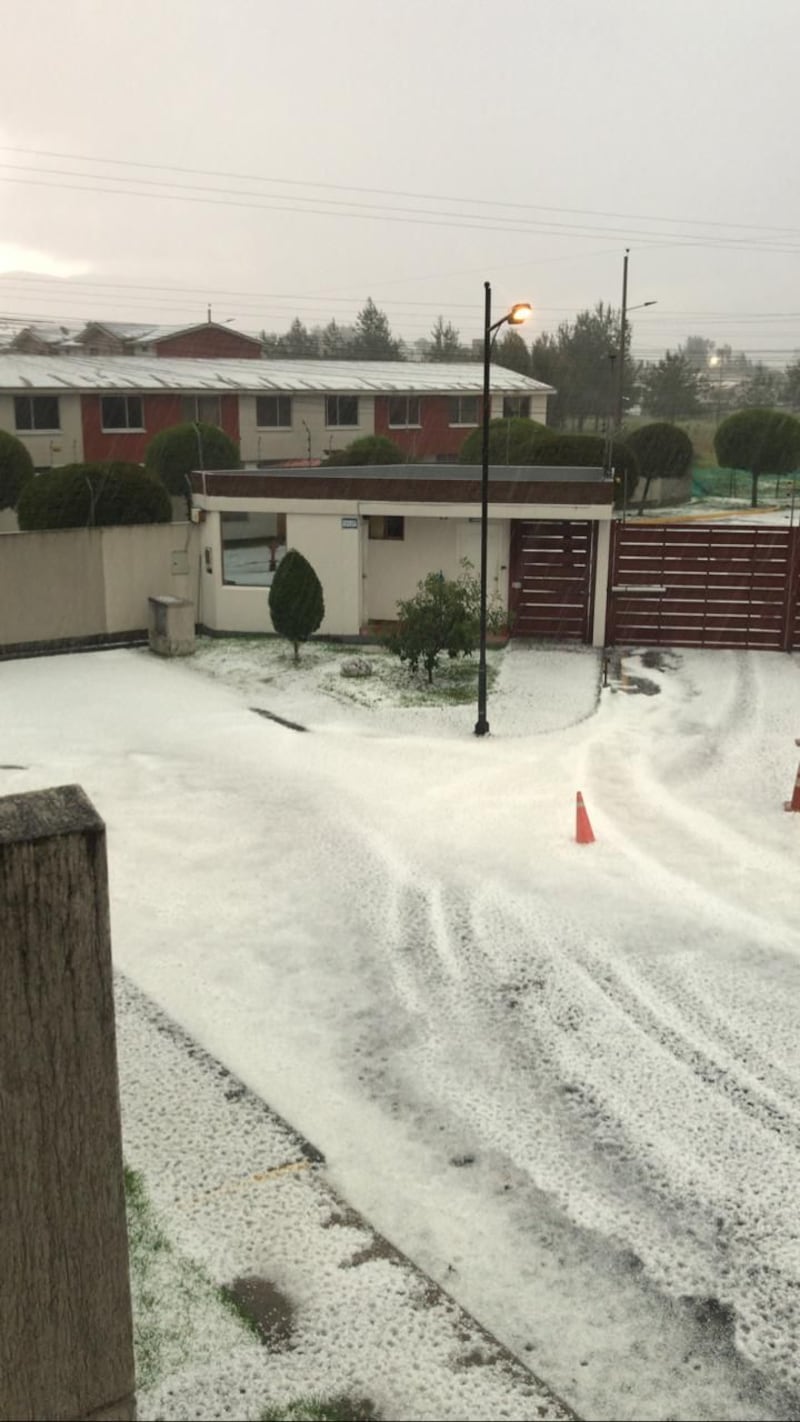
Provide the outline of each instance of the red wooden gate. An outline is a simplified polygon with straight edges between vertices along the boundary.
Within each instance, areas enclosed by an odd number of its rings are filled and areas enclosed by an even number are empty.
[[[512,618],[512,632],[516,636],[590,641],[593,581],[597,525],[593,521],[516,520],[512,523],[509,606]]]
[[[613,533],[607,631],[608,644],[628,643],[789,650],[800,645],[800,530],[761,525],[699,524],[636,525],[616,523]]]

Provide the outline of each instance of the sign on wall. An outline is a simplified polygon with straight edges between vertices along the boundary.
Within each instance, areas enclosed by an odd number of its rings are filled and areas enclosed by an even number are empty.
[[[359,518],[356,516],[341,516],[341,527],[344,529],[357,529],[359,526]]]

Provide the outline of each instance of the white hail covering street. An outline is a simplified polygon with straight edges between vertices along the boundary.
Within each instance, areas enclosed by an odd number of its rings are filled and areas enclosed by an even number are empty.
[[[80,782],[108,824],[114,964],[325,1154],[333,1186],[585,1417],[791,1417],[800,1391],[800,815],[784,813],[800,754],[800,661],[777,653],[665,652],[656,667],[626,655],[627,679],[599,690],[599,656],[590,649],[510,647],[489,700],[490,738],[474,738],[472,706],[392,708],[332,699],[308,672],[266,676],[257,644],[227,645],[184,664],[160,662],[144,649],[15,661],[0,665],[0,762],[0,793]],[[574,843],[575,791],[582,790],[597,843]],[[303,735],[250,712],[256,705],[309,726]]]

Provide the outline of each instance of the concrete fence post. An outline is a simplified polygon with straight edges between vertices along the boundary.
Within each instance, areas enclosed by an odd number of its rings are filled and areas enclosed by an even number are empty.
[[[80,786],[68,786],[0,798],[0,1367],[0,1420],[54,1419],[106,1419],[127,1422],[135,1417],[133,1348],[109,925],[105,827]]]

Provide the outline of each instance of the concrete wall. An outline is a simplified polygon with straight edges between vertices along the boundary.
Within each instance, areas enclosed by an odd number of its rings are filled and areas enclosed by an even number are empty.
[[[148,624],[148,596],[166,593],[195,599],[198,579],[198,529],[189,523],[0,534],[0,647],[102,636],[144,630]],[[187,571],[173,572],[173,566]]]
[[[359,425],[352,428],[330,428],[325,425],[325,396],[318,394],[292,395],[292,429],[259,429],[257,425],[255,396],[243,394],[239,400],[240,440],[241,458],[246,462],[289,459],[301,459],[309,457],[309,432],[310,436],[310,457],[316,459],[324,457],[330,449],[341,450],[355,439],[374,432],[374,397],[359,393]]]
[[[76,393],[58,392],[60,427],[59,431],[45,432],[17,431],[15,421],[14,396],[10,394],[0,394],[0,428],[18,437],[30,454],[37,469],[44,469],[83,460],[83,439],[80,396]]]
[[[692,472],[679,478],[655,478],[651,480],[647,494],[646,507],[685,502],[691,498]],[[636,508],[645,496],[646,480],[642,477],[637,484],[634,496],[629,502],[629,508]]]
[[[365,611],[367,620],[396,620],[398,601],[413,596],[419,583],[428,573],[441,571],[449,578],[456,578],[462,571],[462,559],[468,559],[476,577],[480,569],[480,522],[461,519],[406,517],[403,540],[386,540],[366,539]],[[507,575],[509,524],[506,520],[491,520],[488,532],[488,583],[489,597],[497,588],[505,606],[507,599]]]
[[[276,505],[276,511],[287,513],[287,548],[295,548],[305,556],[315,569],[323,588],[326,615],[318,632],[325,635],[356,635],[360,629],[362,593],[361,562],[363,542],[358,528],[342,527],[342,511],[310,511],[306,508],[295,511]],[[212,630],[265,633],[273,631],[268,605],[269,588],[225,585],[222,580],[221,514],[210,511],[201,529],[199,621]]]

